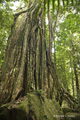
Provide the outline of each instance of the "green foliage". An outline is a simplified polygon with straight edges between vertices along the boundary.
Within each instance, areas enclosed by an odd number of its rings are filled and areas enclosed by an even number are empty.
[[[36,93],[39,97],[43,95],[43,90],[41,89],[39,90],[37,90]]]
[[[6,4],[0,4],[0,68],[1,66],[3,61],[5,50],[6,44],[9,36],[11,32],[11,26],[13,22],[13,14],[11,8],[10,10],[10,6],[12,6],[13,5],[9,3],[4,3]]]
[[[52,5],[54,11],[54,7],[56,4],[59,10],[59,8],[61,3],[61,1],[64,7],[69,5],[73,5],[76,4],[76,0],[74,0],[74,3],[73,0],[69,1],[70,0],[61,0],[63,1],[57,0],[44,0],[44,7],[47,3],[48,13],[49,11],[49,9]],[[77,2],[79,2],[78,0]],[[50,5],[50,3],[51,3],[51,4]],[[45,10],[45,7],[44,8]]]
[[[20,0],[0,0],[0,3],[2,3],[6,1],[7,2],[18,1]]]
[[[56,35],[55,43],[56,55],[56,64],[58,72],[59,78],[67,90],[67,86],[72,94],[72,78],[74,81],[74,87],[75,85],[75,81],[74,66],[74,62],[75,60],[76,68],[79,74],[79,70],[80,62],[79,63],[80,55],[80,25],[79,27],[80,23],[80,19],[79,10],[77,13],[77,10],[73,9],[74,10],[70,9],[70,11],[66,11],[64,16],[64,13],[62,17],[62,15],[60,13],[58,24],[57,22]],[[74,51],[71,44],[71,43],[72,41],[74,49]],[[63,17],[63,21],[62,19],[61,21],[62,18]],[[79,78],[80,80],[80,77]]]

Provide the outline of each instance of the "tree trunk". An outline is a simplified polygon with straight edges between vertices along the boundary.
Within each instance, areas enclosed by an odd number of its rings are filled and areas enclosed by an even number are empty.
[[[36,6],[31,10],[30,10],[22,15],[22,19],[19,26],[18,27],[10,37],[8,41],[4,63],[2,67],[2,73],[1,78],[2,78],[1,82],[0,95],[2,96],[2,100],[1,98],[0,102],[4,101],[3,102],[3,103],[8,102],[12,100],[19,99],[17,98],[26,94],[32,90],[33,89],[42,89],[42,85],[43,79],[42,81],[43,76],[42,71],[42,67],[44,59],[43,58],[43,53],[44,47],[43,49],[44,44],[43,31],[43,24],[41,19],[42,17],[42,9],[39,10],[39,13],[36,19],[36,13],[38,9],[41,4],[35,1],[30,4],[29,2],[28,8],[30,8],[30,6],[34,6],[34,3]],[[39,73],[40,79],[40,81],[38,81],[38,77],[37,73]],[[38,45],[41,48],[39,49],[38,50]],[[40,64],[37,60],[38,58],[40,62]],[[39,65],[37,64],[39,63]]]
[[[75,56],[75,52],[73,42],[71,40],[72,52],[73,61],[74,71],[75,76],[76,84],[77,98],[78,98],[79,90],[79,83],[77,70],[77,65],[76,61],[77,63]]]
[[[43,7],[43,3],[42,2],[38,2],[35,0],[33,1],[35,2],[29,2],[28,9],[22,12],[16,14],[16,19],[17,21],[17,17],[22,13],[25,13],[22,15],[22,19],[20,22],[18,27],[14,31],[9,38],[6,50],[4,64],[3,62],[2,69],[1,79],[0,86],[0,94],[1,98],[0,100],[0,104],[5,103],[16,100],[21,97],[26,95],[27,93],[42,89],[47,95],[47,91],[50,90],[49,94],[50,93],[51,93],[53,85],[51,82],[53,82],[56,89],[59,95],[59,100],[61,99],[60,94],[64,92],[66,94],[69,96],[64,90],[60,81],[59,82],[57,71],[55,65],[52,60],[51,54],[52,46],[52,37],[50,38],[50,42],[48,48],[49,48],[48,52],[46,46],[45,34],[44,25],[43,14],[43,10],[41,7],[40,9],[38,8],[42,5]],[[36,14],[39,9],[39,12],[36,18]],[[48,75],[50,75],[50,77],[48,80]]]
[[[70,63],[71,73],[72,83],[72,87],[73,95],[75,98],[74,87],[74,81],[73,75],[73,71],[72,67],[73,69],[72,64],[72,58],[71,60],[72,57],[70,55]]]
[[[21,20],[17,29],[15,30],[13,29],[11,35],[9,38],[6,50],[4,63],[3,63],[2,67],[2,71],[0,87],[0,95],[2,96],[0,100],[0,104],[16,100],[20,97],[21,97],[25,95],[29,92],[32,92],[36,90],[41,89],[44,91],[45,91],[45,95],[47,96],[47,90],[49,86],[47,86],[48,81],[47,74],[47,69],[48,67],[46,63],[46,43],[44,29],[43,10],[42,8],[39,9],[40,5],[42,5],[44,4],[36,1],[29,3],[28,7],[29,11],[27,10],[23,11],[24,14],[23,15],[22,12],[16,14],[16,20],[19,15],[22,14],[22,20]],[[40,11],[36,17],[36,14],[38,10]],[[35,4],[35,8],[34,6]],[[16,21],[15,22],[16,24]],[[14,30],[14,33],[13,31]]]

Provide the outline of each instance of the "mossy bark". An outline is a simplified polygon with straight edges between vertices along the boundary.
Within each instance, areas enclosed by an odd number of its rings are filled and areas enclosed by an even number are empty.
[[[44,5],[42,3],[36,1],[29,3],[28,8],[30,8],[30,6],[34,6],[34,4],[37,6],[33,7],[32,8],[32,9],[22,15],[22,19],[19,24],[15,31],[15,28],[14,31],[9,38],[6,50],[4,64],[3,62],[2,69],[1,79],[0,86],[0,95],[2,96],[0,100],[0,104],[1,104],[16,100],[20,97],[25,95],[30,92],[39,89],[44,89],[46,85],[44,81],[47,81],[47,77],[43,75],[46,73],[46,67],[47,69],[46,62],[46,50],[45,46],[46,42],[44,38],[44,24],[43,15],[43,11],[42,7],[40,10],[39,7],[40,5]],[[36,13],[39,8],[39,12],[37,16],[36,17]],[[48,88],[47,86],[46,90]]]
[[[37,47],[37,44],[35,47],[36,41],[35,43],[35,38],[37,42],[38,41],[37,37],[39,29],[39,20],[42,14],[40,9],[39,14],[36,19],[36,13],[38,9],[39,5],[38,3],[37,5],[35,0],[36,7],[34,8],[30,11],[29,12],[22,15],[22,19],[19,26],[18,27],[10,37],[8,41],[7,47],[6,49],[5,58],[4,62],[2,66],[2,71],[1,80],[2,78],[0,85],[0,95],[2,96],[0,102],[6,103],[7,102],[12,101],[10,100],[15,100],[19,93],[22,91],[21,96],[27,94],[27,92],[29,92],[31,86],[32,86],[33,83],[33,87],[36,77],[34,79],[34,70],[37,68],[34,68],[35,61],[33,56],[35,56]],[[34,3],[31,4],[32,6]],[[30,4],[29,3],[29,8],[30,6]]]
[[[26,96],[14,102],[7,104],[4,105],[0,107],[0,120],[60,120],[60,117],[54,117],[57,115],[63,115],[63,113],[60,108],[59,104],[54,100],[53,101],[49,100],[42,95],[37,91],[38,92],[32,93],[34,94],[29,94]]]
[[[1,79],[0,86],[0,94],[1,98],[0,100],[0,104],[3,104],[12,101],[16,100],[21,97],[26,95],[30,92],[34,92],[33,91],[42,89],[45,93],[45,95],[52,99],[53,97],[53,90],[52,92],[53,85],[54,83],[55,88],[57,91],[59,97],[56,98],[61,102],[61,98],[60,93],[65,91],[64,90],[60,81],[59,82],[57,71],[55,65],[52,60],[51,56],[52,44],[52,31],[51,31],[49,44],[47,45],[46,46],[45,33],[43,15],[43,10],[42,6],[40,9],[41,4],[43,7],[43,3],[36,0],[32,1],[34,2],[29,2],[28,9],[30,10],[26,12],[22,15],[22,18],[20,22],[18,27],[14,31],[9,38],[8,43],[6,49],[5,58],[4,62],[2,66],[2,73],[0,76],[2,80]],[[39,9],[39,12],[37,16],[36,17],[36,13]],[[50,30],[52,29],[52,25],[50,25]],[[17,14],[18,16],[21,14]],[[69,99],[71,97],[70,95]]]

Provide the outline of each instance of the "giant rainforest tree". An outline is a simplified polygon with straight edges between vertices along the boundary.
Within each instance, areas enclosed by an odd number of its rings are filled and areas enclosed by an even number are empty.
[[[59,80],[58,75],[55,64],[54,63],[52,57],[52,42],[54,39],[53,32],[55,32],[56,24],[57,20],[58,12],[57,13],[55,19],[55,24],[53,27],[52,20],[51,9],[55,10],[56,8],[54,8],[57,4],[57,12],[58,10],[59,12],[60,2],[59,0],[57,1],[59,2],[52,0],[53,1],[45,0],[31,0],[27,2],[25,1],[27,4],[27,10],[25,7],[24,10],[19,11],[14,14],[14,21],[11,28],[11,33],[7,42],[7,45],[5,51],[5,56],[4,61],[1,68],[0,81],[0,94],[1,98],[0,100],[0,104],[5,103],[16,100],[20,97],[27,95],[27,93],[42,89],[44,92],[45,96],[52,99],[54,94],[54,87],[53,89],[54,86],[57,92],[57,101],[58,99],[60,103],[61,101],[61,96],[62,94],[66,94],[71,100],[75,101],[75,99],[66,91],[65,90],[61,83],[60,78]],[[49,26],[46,25],[46,15],[48,16]],[[63,4],[64,6],[66,5],[66,1],[63,0]],[[47,41],[47,33],[49,34],[49,38]],[[46,33],[47,26],[49,31],[48,33],[47,31]],[[69,1],[67,0],[67,4]],[[71,5],[73,2],[73,0],[72,1]]]

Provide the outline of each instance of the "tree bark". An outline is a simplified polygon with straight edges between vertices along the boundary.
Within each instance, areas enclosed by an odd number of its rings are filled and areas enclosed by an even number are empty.
[[[78,62],[74,59],[76,59],[75,56],[75,52],[73,42],[71,40],[72,52],[73,61],[74,71],[75,76],[76,84],[77,98],[78,98],[79,90],[79,83],[77,70],[77,63],[75,62]]]
[[[1,77],[2,79],[0,85],[0,97],[1,95],[0,104],[1,104],[16,100],[19,98],[24,96],[28,94],[26,93],[32,92],[36,90],[40,90],[41,89],[46,92],[49,90],[49,98],[52,98],[50,94],[53,94],[52,91],[53,84],[51,83],[53,78],[54,85],[59,95],[59,100],[61,99],[60,94],[64,92],[66,94],[58,77],[58,76],[55,64],[53,63],[51,54],[52,48],[52,32],[51,32],[50,43],[49,41],[48,52],[47,50],[45,36],[44,29],[43,10],[41,7],[40,9],[39,8],[40,6],[44,4],[40,2],[36,2],[38,1],[34,0],[34,2],[29,3],[28,7],[29,9],[31,5],[32,6],[30,10],[31,11],[25,11],[25,12],[22,16],[22,21],[21,19],[20,24],[17,29],[13,32],[9,38],[5,55],[5,59],[3,64],[2,67],[2,73]],[[38,9],[39,9],[39,12],[36,18],[36,13]],[[50,27],[51,31],[52,30],[52,24]],[[48,80],[48,75],[50,76]],[[36,5],[34,8],[34,4]],[[20,14],[19,12],[18,17]]]
[[[19,95],[21,92],[21,96],[26,94],[30,91],[30,87],[33,86],[34,90],[34,82],[36,81],[36,77],[33,79],[33,75],[34,76],[38,76],[33,74],[35,74],[35,69],[38,70],[35,68],[35,64],[37,66],[34,60],[36,58],[34,58],[36,51],[37,47],[35,40],[35,38],[37,42],[37,36],[39,29],[39,20],[42,14],[42,12],[40,8],[39,14],[35,20],[36,13],[38,9],[38,8],[41,3],[37,3],[37,5],[35,0],[34,2],[30,4],[32,5],[36,4],[35,8],[34,8],[30,11],[22,16],[22,19],[19,26],[10,37],[8,41],[7,49],[4,62],[2,68],[2,72],[1,79],[2,77],[1,83],[0,94],[2,97],[0,101],[1,102],[5,103],[6,102],[10,102],[8,101],[15,100]],[[36,90],[38,86],[37,87],[37,82],[36,85]],[[27,6],[30,7],[30,6],[31,5]],[[36,57],[38,57],[37,55]]]

